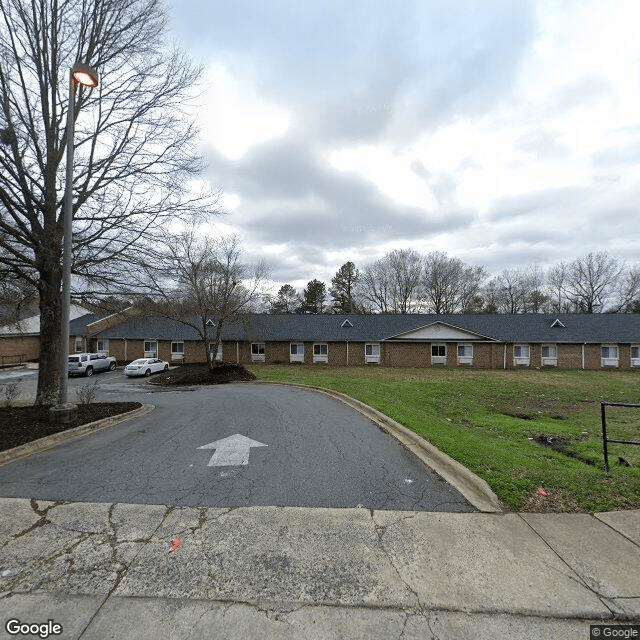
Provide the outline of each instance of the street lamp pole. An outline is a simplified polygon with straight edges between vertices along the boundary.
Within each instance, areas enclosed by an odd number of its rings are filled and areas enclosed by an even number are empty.
[[[92,88],[97,86],[99,82],[99,76],[97,70],[86,64],[76,63],[69,73],[69,97],[67,119],[66,162],[66,176],[63,223],[62,282],[61,305],[60,353],[58,371],[59,384],[58,391],[58,404],[51,409],[51,419],[58,422],[69,422],[76,405],[68,403],[68,366],[69,344],[71,266],[72,261],[73,175],[74,140],[75,118],[75,89],[77,84]]]

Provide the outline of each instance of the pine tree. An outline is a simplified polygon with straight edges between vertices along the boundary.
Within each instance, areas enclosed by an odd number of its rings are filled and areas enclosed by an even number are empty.
[[[338,314],[359,313],[361,310],[355,299],[355,287],[359,279],[359,272],[356,268],[354,263],[349,261],[342,266],[331,281],[332,285],[329,291],[332,299],[332,307],[334,312]]]
[[[303,290],[303,300],[301,305],[298,310],[299,313],[325,313],[326,291],[326,284],[315,279],[308,283],[307,287]]]

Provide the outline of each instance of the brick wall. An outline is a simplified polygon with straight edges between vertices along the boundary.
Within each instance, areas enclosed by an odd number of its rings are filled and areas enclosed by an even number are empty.
[[[429,367],[440,366],[482,369],[503,369],[506,350],[506,369],[516,368],[513,359],[513,345],[487,342],[474,344],[472,365],[457,365],[457,343],[447,343],[447,354],[446,365],[431,365],[431,343],[381,342],[380,347],[380,366]],[[328,365],[337,366],[377,366],[365,363],[364,342],[337,342],[328,342]],[[119,363],[128,362],[144,356],[144,340],[111,338],[109,342],[109,355],[115,356]],[[0,338],[0,354],[26,354],[28,359],[37,359],[39,350],[38,337]],[[251,342],[223,341],[223,362],[251,364]],[[557,344],[558,368],[582,369],[582,344]],[[270,364],[281,363],[287,365],[290,361],[290,342],[265,342],[265,363]],[[206,361],[201,341],[184,341],[185,363],[200,363]],[[585,345],[585,369],[602,370],[600,345]],[[619,370],[630,370],[630,344],[619,344]],[[541,368],[541,344],[530,344],[530,369]],[[158,345],[158,357],[171,363],[171,340],[159,340]],[[313,342],[306,341],[304,345],[304,364],[313,364]],[[88,350],[96,350],[96,338],[91,338],[86,346]],[[73,335],[70,340],[70,353],[74,352],[75,343]]]
[[[39,343],[39,336],[10,336],[6,337],[0,337],[0,354],[3,358],[4,364],[12,364],[20,361],[20,356],[22,356],[22,361],[31,360],[37,360],[39,357],[40,344]]]

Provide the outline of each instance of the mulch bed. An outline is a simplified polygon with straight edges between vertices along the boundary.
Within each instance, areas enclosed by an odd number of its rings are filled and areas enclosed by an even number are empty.
[[[231,382],[256,380],[256,376],[242,365],[230,363],[214,364],[213,370],[205,364],[191,364],[183,365],[162,373],[157,374],[149,380],[150,384],[166,386],[222,384]]]
[[[99,402],[78,406],[76,417],[71,422],[61,425],[49,421],[49,406],[4,407],[0,408],[0,452],[46,436],[105,418],[128,412],[141,406],[138,402]],[[218,384],[239,381],[253,381],[257,377],[240,364],[216,364],[212,371],[205,365],[184,365],[154,376],[149,382],[153,384],[165,386]]]
[[[105,418],[131,411],[142,406],[139,402],[106,402],[104,403],[94,403],[78,406],[76,417],[71,422],[64,424],[57,424],[49,421],[49,406],[0,407],[0,451],[4,451],[46,436]]]

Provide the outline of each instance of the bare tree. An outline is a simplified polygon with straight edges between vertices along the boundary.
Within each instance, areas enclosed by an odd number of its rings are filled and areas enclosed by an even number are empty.
[[[615,292],[618,286],[624,269],[616,258],[609,256],[607,252],[591,252],[567,265],[567,276],[565,290],[566,298],[582,313],[596,313],[601,312],[607,302]]]
[[[149,307],[150,311],[176,321],[194,329],[200,337],[206,360],[212,368],[219,348],[223,328],[226,323],[237,320],[252,310],[252,306],[260,297],[260,290],[268,273],[263,263],[252,266],[242,263],[240,241],[236,235],[215,239],[198,235],[194,227],[169,240],[164,255],[158,261],[159,267],[153,266],[147,267],[147,277],[153,282],[157,301]]]
[[[423,294],[427,302],[436,314],[451,314],[467,312],[474,304],[479,292],[481,283],[486,276],[484,267],[467,265],[460,259],[448,257],[446,253],[437,251],[428,254],[425,259],[422,287]]]
[[[637,303],[640,298],[640,265],[636,265],[623,273],[619,279],[618,287],[612,307],[607,311],[612,312],[623,312],[627,313],[634,312],[637,307]]]
[[[568,311],[568,302],[565,296],[565,292],[567,280],[567,264],[561,261],[559,264],[551,268],[547,274],[547,289],[549,292],[549,308],[551,312],[560,313],[564,313]]]
[[[381,313],[392,313],[393,302],[391,294],[391,284],[384,260],[381,259],[365,266],[359,282],[357,286],[359,294],[365,304],[368,304],[370,312],[377,311]]]
[[[61,312],[61,259],[63,194],[69,71],[77,61],[99,68],[101,79],[98,89],[76,91],[70,104],[76,115],[73,250],[74,295],[128,287],[128,269],[144,252],[150,252],[164,222],[174,219],[201,202],[198,196],[190,203],[185,184],[203,165],[194,148],[195,131],[184,108],[199,74],[179,51],[166,48],[167,14],[160,0],[0,0],[0,156],[0,265],[38,291],[40,316],[40,365],[36,403],[50,403],[56,396],[59,354],[59,336]]]
[[[413,312],[419,304],[417,297],[422,271],[422,257],[414,250],[394,250],[386,255],[381,259],[365,267],[358,290],[359,294],[365,302],[369,302],[382,313],[390,313],[405,314]]]

